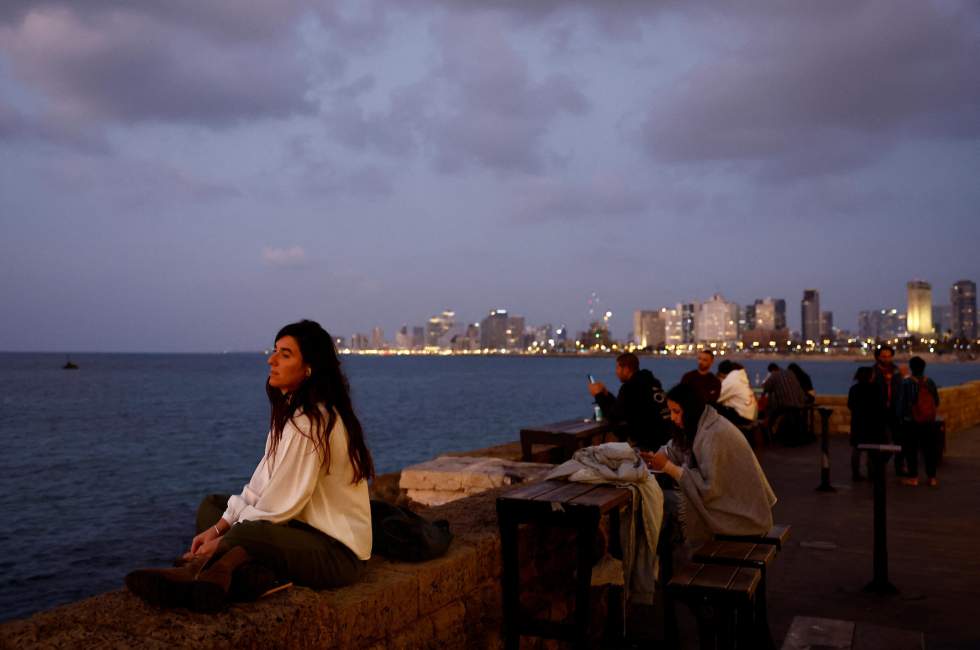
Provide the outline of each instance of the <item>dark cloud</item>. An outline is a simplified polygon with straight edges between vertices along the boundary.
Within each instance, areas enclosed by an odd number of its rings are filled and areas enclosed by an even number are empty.
[[[427,141],[435,147],[436,165],[441,171],[454,172],[474,164],[500,171],[532,172],[542,169],[546,158],[542,151],[542,142],[553,120],[565,114],[581,115],[589,110],[589,101],[573,80],[564,74],[553,73],[540,80],[532,79],[527,62],[508,40],[506,26],[499,18],[486,14],[452,14],[433,31],[441,49],[442,63],[437,72],[438,78],[445,86],[447,107],[425,124]]]
[[[845,172],[880,158],[897,140],[910,137],[976,137],[980,132],[980,77],[976,74],[980,45],[976,5],[916,2],[808,3],[795,11],[783,7],[767,15],[749,2],[744,14],[716,16],[701,38],[724,36],[736,46],[713,46],[702,55],[702,60],[668,90],[654,97],[641,132],[646,149],[657,159],[674,162],[735,161],[758,163],[757,171],[776,179]]]
[[[11,71],[20,82],[47,100],[49,112],[62,123],[98,123],[109,120],[130,123],[146,121],[193,122],[219,127],[245,118],[285,116],[312,110],[305,97],[306,81],[286,42],[271,42],[278,47],[256,47],[250,43],[218,43],[197,31],[156,20],[152,16],[125,9],[84,18],[65,8],[44,8],[27,12],[19,23],[3,28],[0,46],[11,63]]]

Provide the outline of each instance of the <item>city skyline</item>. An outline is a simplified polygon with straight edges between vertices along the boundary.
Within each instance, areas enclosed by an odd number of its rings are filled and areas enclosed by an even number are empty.
[[[454,309],[430,316],[427,328],[402,324],[394,339],[377,338],[382,329],[374,326],[370,339],[361,332],[335,336],[344,347],[356,350],[390,348],[394,349],[525,350],[522,335],[543,348],[554,347],[556,340],[572,342],[589,338],[588,333],[596,325],[609,332],[611,340],[652,348],[700,343],[742,341],[748,345],[768,346],[773,339],[791,339],[805,345],[812,344],[819,348],[824,340],[836,341],[840,335],[848,339],[888,339],[908,336],[976,338],[976,285],[972,280],[960,279],[949,288],[950,305],[933,301],[931,284],[921,280],[907,281],[907,313],[896,307],[876,307],[858,312],[856,327],[851,330],[835,326],[834,311],[820,309],[819,289],[805,289],[801,301],[801,324],[811,310],[819,334],[808,334],[804,327],[794,331],[787,319],[786,299],[769,296],[744,305],[726,299],[717,292],[709,300],[680,303],[670,306],[633,310],[631,317],[632,328],[623,336],[611,331],[612,312],[599,309],[600,298],[596,293],[590,293],[588,325],[579,327],[551,321],[531,322],[523,316],[501,308],[490,309],[487,316],[478,321],[459,318]]]
[[[593,293],[620,339],[631,329],[632,311],[709,300],[717,292],[743,307],[768,296],[785,299],[789,328],[799,330],[801,292],[814,287],[839,328],[856,330],[859,311],[887,307],[905,309],[906,282],[917,277],[932,283],[934,302],[944,303],[954,281],[978,278],[980,87],[980,4],[963,0],[865,0],[780,6],[751,0],[732,6],[701,2],[447,2],[443,0],[289,0],[271,5],[230,2],[121,3],[13,0],[0,6],[0,349],[18,351],[115,351],[204,352],[263,349],[283,323],[311,317],[340,337],[419,326],[446,308],[472,324],[499,307],[532,323],[586,327]]]

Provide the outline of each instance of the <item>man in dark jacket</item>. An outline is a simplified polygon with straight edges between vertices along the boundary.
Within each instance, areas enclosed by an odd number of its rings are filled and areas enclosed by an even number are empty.
[[[670,439],[669,414],[660,381],[648,370],[639,370],[639,359],[633,353],[625,353],[616,358],[616,376],[623,383],[615,399],[601,381],[589,384],[589,390],[606,417],[624,427],[626,437],[636,446],[642,449],[656,451]]]
[[[879,416],[882,426],[892,443],[902,445],[900,417],[901,394],[903,379],[902,375],[897,365],[893,363],[894,349],[885,343],[875,350],[876,363],[873,367],[873,383],[876,387],[879,401]],[[895,453],[895,471],[897,476],[905,476],[905,460],[903,452]]]

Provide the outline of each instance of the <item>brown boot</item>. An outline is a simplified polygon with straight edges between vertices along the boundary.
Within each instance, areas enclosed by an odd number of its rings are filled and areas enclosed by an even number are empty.
[[[170,608],[189,606],[191,598],[191,586],[206,563],[208,557],[195,557],[179,567],[163,569],[142,569],[131,572],[125,577],[125,582],[128,589],[145,601],[153,605]]]
[[[229,590],[235,569],[250,561],[250,557],[244,547],[236,546],[227,552],[213,564],[205,570],[191,583],[189,607],[194,611],[201,612],[212,612],[220,610],[227,604]]]

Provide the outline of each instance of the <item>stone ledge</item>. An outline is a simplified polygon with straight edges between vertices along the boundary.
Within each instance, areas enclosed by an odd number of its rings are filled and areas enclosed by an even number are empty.
[[[548,464],[528,463],[494,457],[441,456],[435,459],[407,467],[402,470],[399,485],[411,501],[425,505],[440,505],[491,489],[525,482],[543,477],[553,466]]]
[[[421,513],[424,517],[449,519],[455,538],[446,557],[419,564],[394,562],[378,557],[372,559],[361,581],[343,589],[319,591],[296,587],[256,603],[238,604],[221,613],[210,615],[151,607],[124,590],[111,592],[25,618],[0,624],[0,648],[144,647],[149,648],[248,648],[293,647],[343,648],[500,647],[500,608],[499,589],[500,557],[495,508],[496,495],[503,490],[494,490]]]

